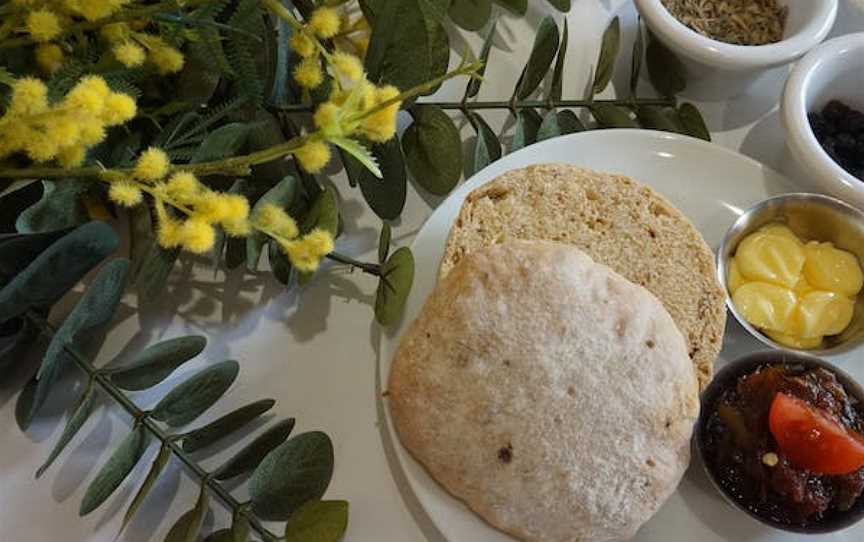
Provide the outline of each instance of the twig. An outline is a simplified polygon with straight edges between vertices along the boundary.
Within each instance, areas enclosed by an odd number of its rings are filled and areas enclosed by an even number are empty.
[[[326,257],[331,260],[357,268],[368,274],[376,276],[381,276],[381,267],[377,264],[362,262],[336,252],[332,252],[326,255]]]
[[[512,103],[505,101],[450,102],[444,101],[418,101],[417,104],[435,106],[447,110],[511,109],[538,108],[582,108],[589,107],[595,104],[610,104],[624,106],[642,105],[647,106],[666,106],[671,107],[675,105],[674,99],[659,98],[655,99],[623,99],[619,100],[613,99],[591,100],[565,100],[555,101],[539,100],[517,101]],[[313,111],[313,106],[306,104],[297,104],[277,107],[278,111],[288,113],[308,113]]]
[[[265,540],[276,540],[280,538],[262,525],[258,518],[248,512],[246,507],[234,498],[229,491],[211,477],[208,472],[195,462],[182,448],[172,436],[167,434],[136,405],[99,370],[94,367],[74,346],[67,346],[63,349],[75,363],[90,379],[94,381],[135,420],[154,436],[161,444],[170,448],[175,457],[198,478],[203,481],[211,493],[219,498],[232,512],[244,515],[253,529]],[[32,312],[26,314],[27,318],[44,333],[53,336],[56,332],[53,326],[42,317]]]

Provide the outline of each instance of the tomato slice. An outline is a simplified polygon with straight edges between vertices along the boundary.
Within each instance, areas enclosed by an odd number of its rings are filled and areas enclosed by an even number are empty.
[[[848,429],[837,421],[800,399],[783,393],[777,393],[771,405],[769,416],[769,427],[783,454],[795,465],[819,474],[840,475],[852,473],[864,466],[864,437]]]

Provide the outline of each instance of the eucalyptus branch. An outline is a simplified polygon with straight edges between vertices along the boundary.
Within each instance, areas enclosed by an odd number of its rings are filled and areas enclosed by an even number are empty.
[[[234,514],[242,515],[248,520],[251,527],[266,541],[279,540],[278,536],[262,525],[259,519],[249,512],[247,506],[240,502],[184,451],[175,438],[164,431],[142,410],[106,377],[103,372],[92,365],[74,346],[66,345],[64,351],[90,380],[97,383],[99,387],[131,416],[135,423],[143,427],[165,447],[169,448],[174,456],[204,484],[212,494],[219,498]],[[47,335],[53,336],[57,330],[41,316],[29,310],[26,315],[29,321]]]
[[[368,274],[375,276],[382,276],[381,266],[377,264],[362,262],[336,252],[332,252],[325,257],[333,261],[351,266],[353,268],[357,268]]]
[[[146,19],[156,14],[174,11],[184,8],[190,8],[209,3],[214,0],[184,0],[181,5],[177,0],[167,0],[156,4],[135,8],[125,9],[112,16],[96,21],[86,21],[73,24],[63,27],[58,37],[68,34],[83,31],[98,29],[107,24],[127,21],[135,19]],[[4,49],[37,43],[32,36],[28,35],[0,41],[0,49]]]

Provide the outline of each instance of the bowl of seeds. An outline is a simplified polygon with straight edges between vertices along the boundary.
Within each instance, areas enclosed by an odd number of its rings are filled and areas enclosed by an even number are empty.
[[[694,99],[710,101],[726,100],[744,93],[769,70],[786,66],[801,57],[824,40],[835,23],[839,0],[635,0],[636,5],[649,30],[651,40],[657,40],[649,47],[655,47],[655,57],[680,72],[687,83],[681,94]]]
[[[781,105],[781,119],[785,129],[787,146],[800,165],[803,172],[816,189],[830,194],[864,210],[864,32],[835,38],[824,43],[809,53],[795,66],[786,84]]]

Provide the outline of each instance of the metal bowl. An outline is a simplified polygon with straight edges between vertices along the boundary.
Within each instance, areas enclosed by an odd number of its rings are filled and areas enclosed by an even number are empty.
[[[807,526],[793,526],[784,524],[759,515],[735,499],[721,483],[706,461],[705,444],[708,419],[723,392],[735,385],[738,378],[754,372],[758,368],[779,363],[807,368],[823,368],[834,374],[845,389],[849,396],[855,398],[860,402],[864,402],[864,389],[849,375],[830,363],[815,357],[795,352],[761,351],[744,356],[725,365],[716,375],[702,394],[700,415],[694,430],[694,446],[709,479],[729,504],[765,525],[784,531],[808,534],[822,534],[847,528],[864,518],[864,495],[860,496],[849,511],[830,513],[818,522]]]
[[[748,235],[769,223],[783,223],[804,240],[831,241],[836,247],[854,253],[860,262],[864,262],[864,212],[857,209],[835,198],[819,194],[793,193],[774,197],[760,202],[743,213],[728,230],[717,254],[717,265],[718,279],[726,291],[726,304],[739,323],[751,334],[761,342],[774,348],[817,355],[834,355],[850,351],[864,343],[864,296],[858,294],[851,324],[839,335],[826,337],[822,349],[800,350],[779,344],[762,333],[743,318],[734,305],[727,283],[727,269],[729,260],[735,253],[740,242]]]

